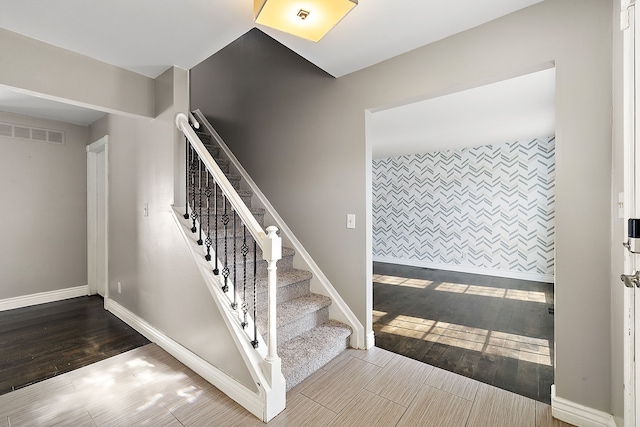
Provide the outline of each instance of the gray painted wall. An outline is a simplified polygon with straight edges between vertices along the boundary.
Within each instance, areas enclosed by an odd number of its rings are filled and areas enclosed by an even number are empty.
[[[531,72],[555,64],[557,73],[556,108],[556,341],[556,390],[558,396],[605,412],[611,411],[611,388],[610,233],[611,156],[612,2],[599,0],[550,0],[335,80],[255,30],[235,42],[192,70],[192,107],[201,109],[213,122],[242,163],[365,326],[371,331],[370,304],[370,225],[367,221],[371,168],[366,136],[366,110],[399,105]],[[356,213],[356,230],[345,229],[345,214]]]
[[[161,111],[154,120],[137,119],[109,114],[91,126],[91,141],[109,134],[109,297],[149,323],[177,342],[211,363],[252,390],[257,389],[201,276],[172,215],[171,206],[174,202],[174,179],[175,155],[184,151],[183,138],[179,137],[174,121],[176,113],[187,111],[187,72],[174,67],[156,78],[156,98]],[[148,202],[149,216],[144,216],[144,206]],[[122,285],[122,293],[118,293],[117,282]]]
[[[0,299],[10,298],[87,285],[86,184],[86,154],[85,149],[89,135],[86,127],[14,114],[0,112],[0,122],[64,132],[65,144],[38,142],[25,139],[0,137],[0,194],[4,202],[0,214]]]

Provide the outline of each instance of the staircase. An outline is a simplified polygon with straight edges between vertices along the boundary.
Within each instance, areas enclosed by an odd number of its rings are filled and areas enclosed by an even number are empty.
[[[332,302],[329,297],[312,293],[310,289],[311,272],[294,268],[293,260],[295,252],[292,248],[282,247],[282,257],[277,263],[277,290],[276,295],[277,317],[277,350],[282,362],[282,372],[285,378],[288,391],[342,352],[348,347],[352,331],[349,326],[329,318],[329,308]],[[241,274],[252,282],[255,273],[256,294],[254,299],[253,287],[236,290],[240,297],[246,296],[249,316],[254,312],[254,301],[256,301],[256,315],[255,322],[259,333],[266,343],[268,338],[267,297],[267,262],[263,260],[261,250],[257,248],[256,266],[253,265],[253,245],[249,245],[249,253],[246,259],[240,254],[244,241],[241,218],[231,219],[224,225],[221,221],[225,206],[218,202],[217,209],[199,217],[198,221],[205,226],[218,223],[218,259],[227,258],[229,291],[232,296],[234,290],[231,283],[241,283],[234,276]],[[197,132],[199,138],[260,225],[264,228],[265,209],[252,207],[252,191],[241,189],[241,177],[230,172],[230,161],[224,158],[219,147],[208,133]],[[215,248],[212,243],[211,252],[213,261],[210,261],[224,289],[224,265],[215,265]],[[242,315],[241,304],[239,300],[238,312]],[[189,201],[194,196],[189,188]]]

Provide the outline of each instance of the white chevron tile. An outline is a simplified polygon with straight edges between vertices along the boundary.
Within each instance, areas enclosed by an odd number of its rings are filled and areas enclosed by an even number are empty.
[[[543,274],[553,274],[554,264],[555,177],[554,138],[549,137],[503,144],[377,160],[373,161],[373,217],[374,255],[379,256],[421,260],[439,263],[465,264],[471,266]],[[463,260],[460,253],[461,247],[467,251],[467,258]]]

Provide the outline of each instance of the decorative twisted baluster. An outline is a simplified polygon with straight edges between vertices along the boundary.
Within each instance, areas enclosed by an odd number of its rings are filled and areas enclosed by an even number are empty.
[[[197,185],[198,193],[198,217],[200,218],[199,227],[199,239],[196,241],[199,246],[203,245],[202,234],[202,197],[203,193],[202,188],[202,169],[203,165],[201,160],[198,156],[198,187]]]
[[[185,211],[184,218],[189,220],[189,211],[188,213],[189,205],[189,175],[190,155],[190,151],[193,150],[189,141],[185,136]]]
[[[253,250],[254,248],[253,261],[254,265],[253,270],[253,308],[254,330],[254,340],[250,342],[254,348],[258,348],[257,331],[257,319],[256,315],[257,311],[257,290],[256,285],[257,277],[256,279],[257,273],[257,244],[254,238]]]
[[[210,181],[213,181],[213,177],[210,178],[210,174],[207,170],[206,179],[206,186],[205,190],[206,202],[207,215],[206,236],[205,242],[206,248],[206,252],[205,259],[210,262],[211,258],[211,254],[210,252],[212,244],[211,232],[210,221],[211,213],[210,209],[212,189],[211,188]]]
[[[191,230],[194,234],[197,231],[196,222],[198,218],[198,214],[196,210],[196,171],[198,167],[198,163],[200,163],[200,158],[196,156],[196,153],[193,153],[190,165],[191,174],[192,190],[192,210],[191,214],[192,220],[192,226]]]
[[[236,225],[237,219],[237,215],[235,209],[233,211],[233,273],[233,283],[234,287],[233,296],[233,301],[230,307],[235,310],[238,306],[237,301],[237,234]]]
[[[214,250],[215,256],[215,265],[213,271],[214,275],[219,275],[218,261],[218,241],[219,237],[218,228],[218,188],[217,183],[214,183],[214,197],[215,229],[215,252]]]
[[[222,270],[222,274],[224,279],[222,290],[226,293],[229,289],[228,284],[228,279],[230,272],[228,266],[228,230],[229,216],[227,208],[227,199],[228,198],[224,197],[223,202],[223,209],[222,221],[224,229],[224,265]]]
[[[243,223],[243,243],[241,248],[241,252],[243,257],[243,291],[242,304],[243,318],[242,327],[245,328],[248,324],[247,319],[248,307],[246,297],[247,274],[246,261],[247,256],[249,249],[246,243],[246,227]]]

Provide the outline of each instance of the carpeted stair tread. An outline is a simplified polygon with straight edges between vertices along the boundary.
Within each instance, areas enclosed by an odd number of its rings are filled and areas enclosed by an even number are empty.
[[[217,157],[213,159],[223,171],[224,172],[228,172],[229,168],[230,162],[229,160]]]
[[[290,285],[304,280],[308,280],[312,278],[312,273],[305,270],[295,269],[280,272],[279,269],[277,274],[278,280],[277,284],[278,288]],[[262,288],[264,288],[264,292],[266,292],[267,284],[267,277],[261,278],[260,277],[256,279],[256,285],[260,294]]]
[[[310,278],[305,277],[300,277],[299,280],[288,280],[284,281],[279,279],[277,284],[276,301],[277,305],[310,294]],[[258,311],[262,312],[267,309],[268,297],[267,286],[266,282],[257,286],[257,297]],[[247,290],[247,295],[248,305],[253,309],[253,291],[252,288]]]
[[[331,299],[321,295],[308,293],[308,294],[277,304],[277,344],[279,347],[288,341],[316,327],[329,321],[329,307],[331,303]],[[258,311],[258,330],[261,332],[264,339],[268,339],[268,318],[265,306],[265,310]]]
[[[331,305],[331,299],[325,296],[312,293],[307,295],[290,300],[277,305],[277,321],[276,319],[277,328],[280,328],[297,320],[311,313],[313,313]],[[267,328],[266,319],[265,317],[264,322],[259,322],[259,331],[264,331],[266,336]]]
[[[226,176],[229,181],[237,181],[239,182],[242,178],[240,175],[232,173],[225,173],[224,175]]]
[[[347,348],[347,341],[352,332],[350,327],[337,321],[330,321],[306,332],[281,345],[278,351],[282,361],[282,368],[287,384],[287,391],[293,387],[334,358]]]

